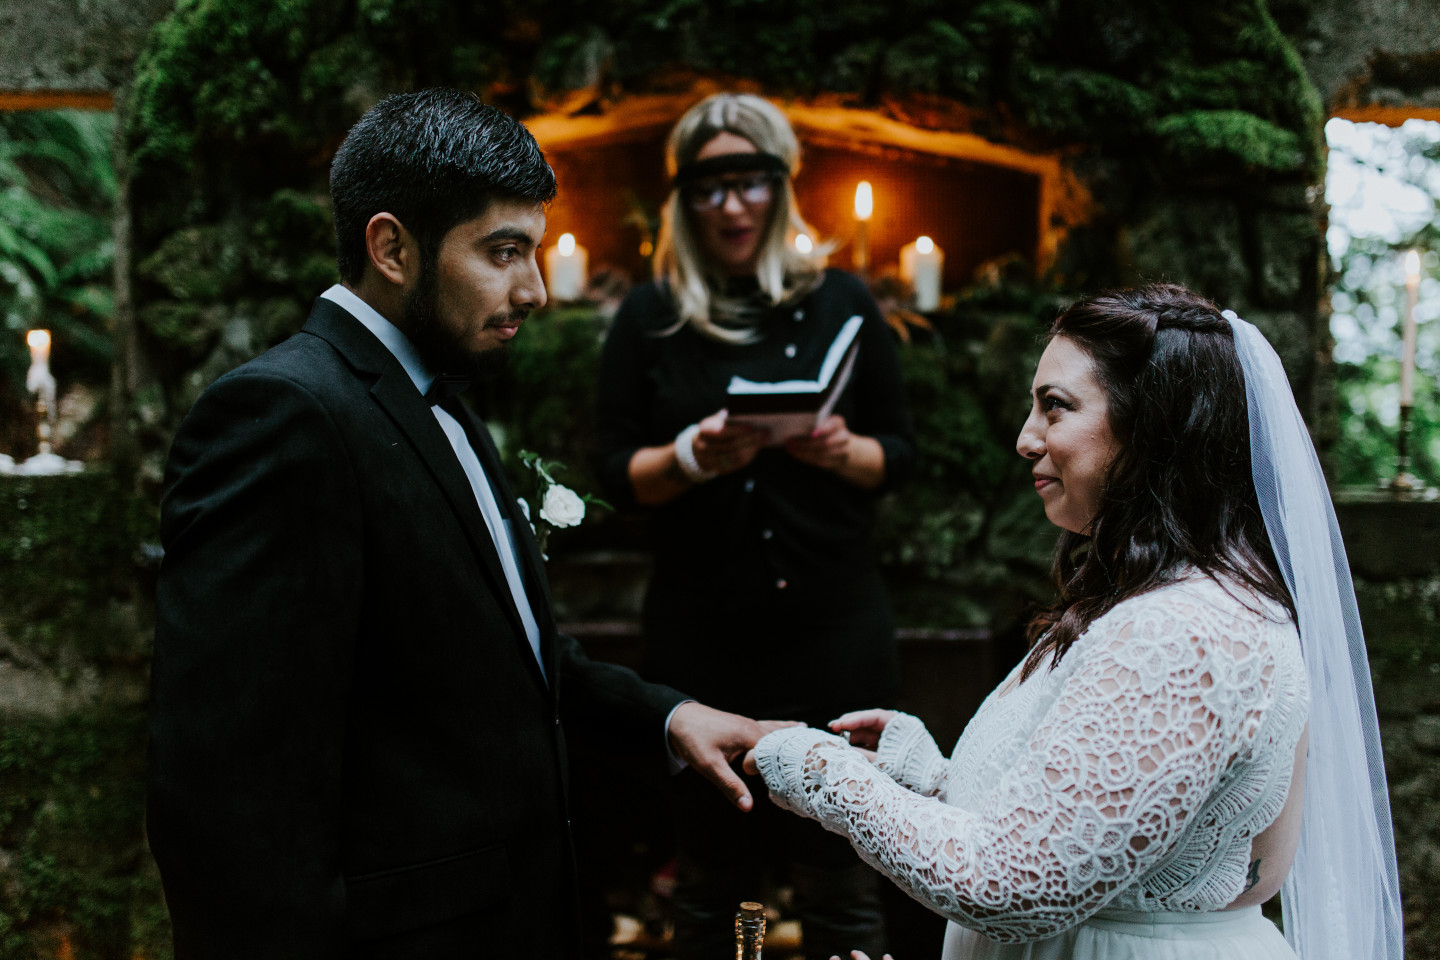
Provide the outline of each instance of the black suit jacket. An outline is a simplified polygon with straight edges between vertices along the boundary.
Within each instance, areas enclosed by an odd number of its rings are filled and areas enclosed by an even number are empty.
[[[557,634],[539,552],[523,519],[514,523],[531,605],[541,630],[545,680],[524,634],[492,540],[462,469],[427,403],[389,351],[347,311],[321,298],[301,333],[220,379],[196,402],[176,437],[167,470],[153,678],[148,829],[174,923],[177,957],[563,957],[574,952],[573,870],[566,805],[565,727],[602,729],[609,744],[663,755],[663,722],[681,694],[645,683],[628,670],[588,660],[572,638]],[[454,405],[504,510],[518,512],[486,430],[467,410]]]

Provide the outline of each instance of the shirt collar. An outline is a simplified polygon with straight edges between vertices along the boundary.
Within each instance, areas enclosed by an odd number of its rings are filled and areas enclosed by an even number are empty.
[[[376,336],[401,365],[422,396],[426,394],[435,378],[412,343],[398,328],[352,291],[341,284],[335,284],[320,295],[344,309]]]

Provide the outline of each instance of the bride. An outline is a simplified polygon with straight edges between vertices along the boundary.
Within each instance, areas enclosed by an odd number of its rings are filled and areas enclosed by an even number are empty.
[[[1276,355],[1254,327],[1179,286],[1155,285],[1081,300],[1056,320],[1034,378],[1031,411],[1018,440],[1049,519],[1063,530],[1054,570],[1059,598],[1032,623],[1032,652],[984,702],[947,761],[917,718],[883,709],[846,714],[830,725],[847,739],[805,727],[777,731],[761,739],[745,765],[762,773],[776,803],[848,837],[863,858],[949,920],[943,958],[1225,958],[1233,960],[1400,958],[1401,932],[1394,850],[1369,675],[1343,549],[1322,475]],[[1261,913],[1260,904],[1282,891],[1284,937]]]

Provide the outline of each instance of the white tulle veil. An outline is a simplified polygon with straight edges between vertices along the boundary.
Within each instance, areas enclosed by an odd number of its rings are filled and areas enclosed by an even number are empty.
[[[1295,603],[1311,698],[1302,830],[1295,862],[1281,892],[1284,934],[1302,960],[1399,960],[1403,955],[1403,933],[1393,831],[1369,665],[1345,550],[1321,467],[1276,352],[1256,328],[1227,310],[1245,381],[1255,488],[1281,573]]]

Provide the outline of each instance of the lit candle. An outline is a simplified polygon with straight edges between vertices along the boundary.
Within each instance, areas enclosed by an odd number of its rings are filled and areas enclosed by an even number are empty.
[[[546,251],[545,260],[546,282],[550,299],[557,301],[572,301],[580,298],[586,286],[588,265],[588,251],[577,243],[573,234],[567,233],[561,235],[556,245]]]
[[[31,353],[31,365],[27,373],[26,382],[26,391],[39,394],[39,399],[45,408],[45,412],[53,414],[56,384],[49,367],[49,361],[51,346],[51,332],[44,329],[34,329],[27,332],[26,341]]]
[[[49,331],[44,329],[34,329],[27,332],[26,341],[31,353],[32,365],[48,369],[48,363],[51,345],[51,336]]]
[[[1417,303],[1421,264],[1419,251],[1411,249],[1405,256],[1406,287],[1407,293],[1406,306],[1403,321],[1403,339],[1400,393],[1400,403],[1403,408],[1413,406],[1417,334],[1415,308]]]
[[[929,311],[939,308],[944,252],[927,236],[920,236],[916,241],[903,247],[900,252],[900,277],[910,283],[914,291],[916,310]]]
[[[873,212],[873,192],[871,184],[863,180],[857,184],[854,202],[854,210],[857,226],[853,260],[855,269],[862,274],[867,273],[869,260],[868,251],[867,223]]]

